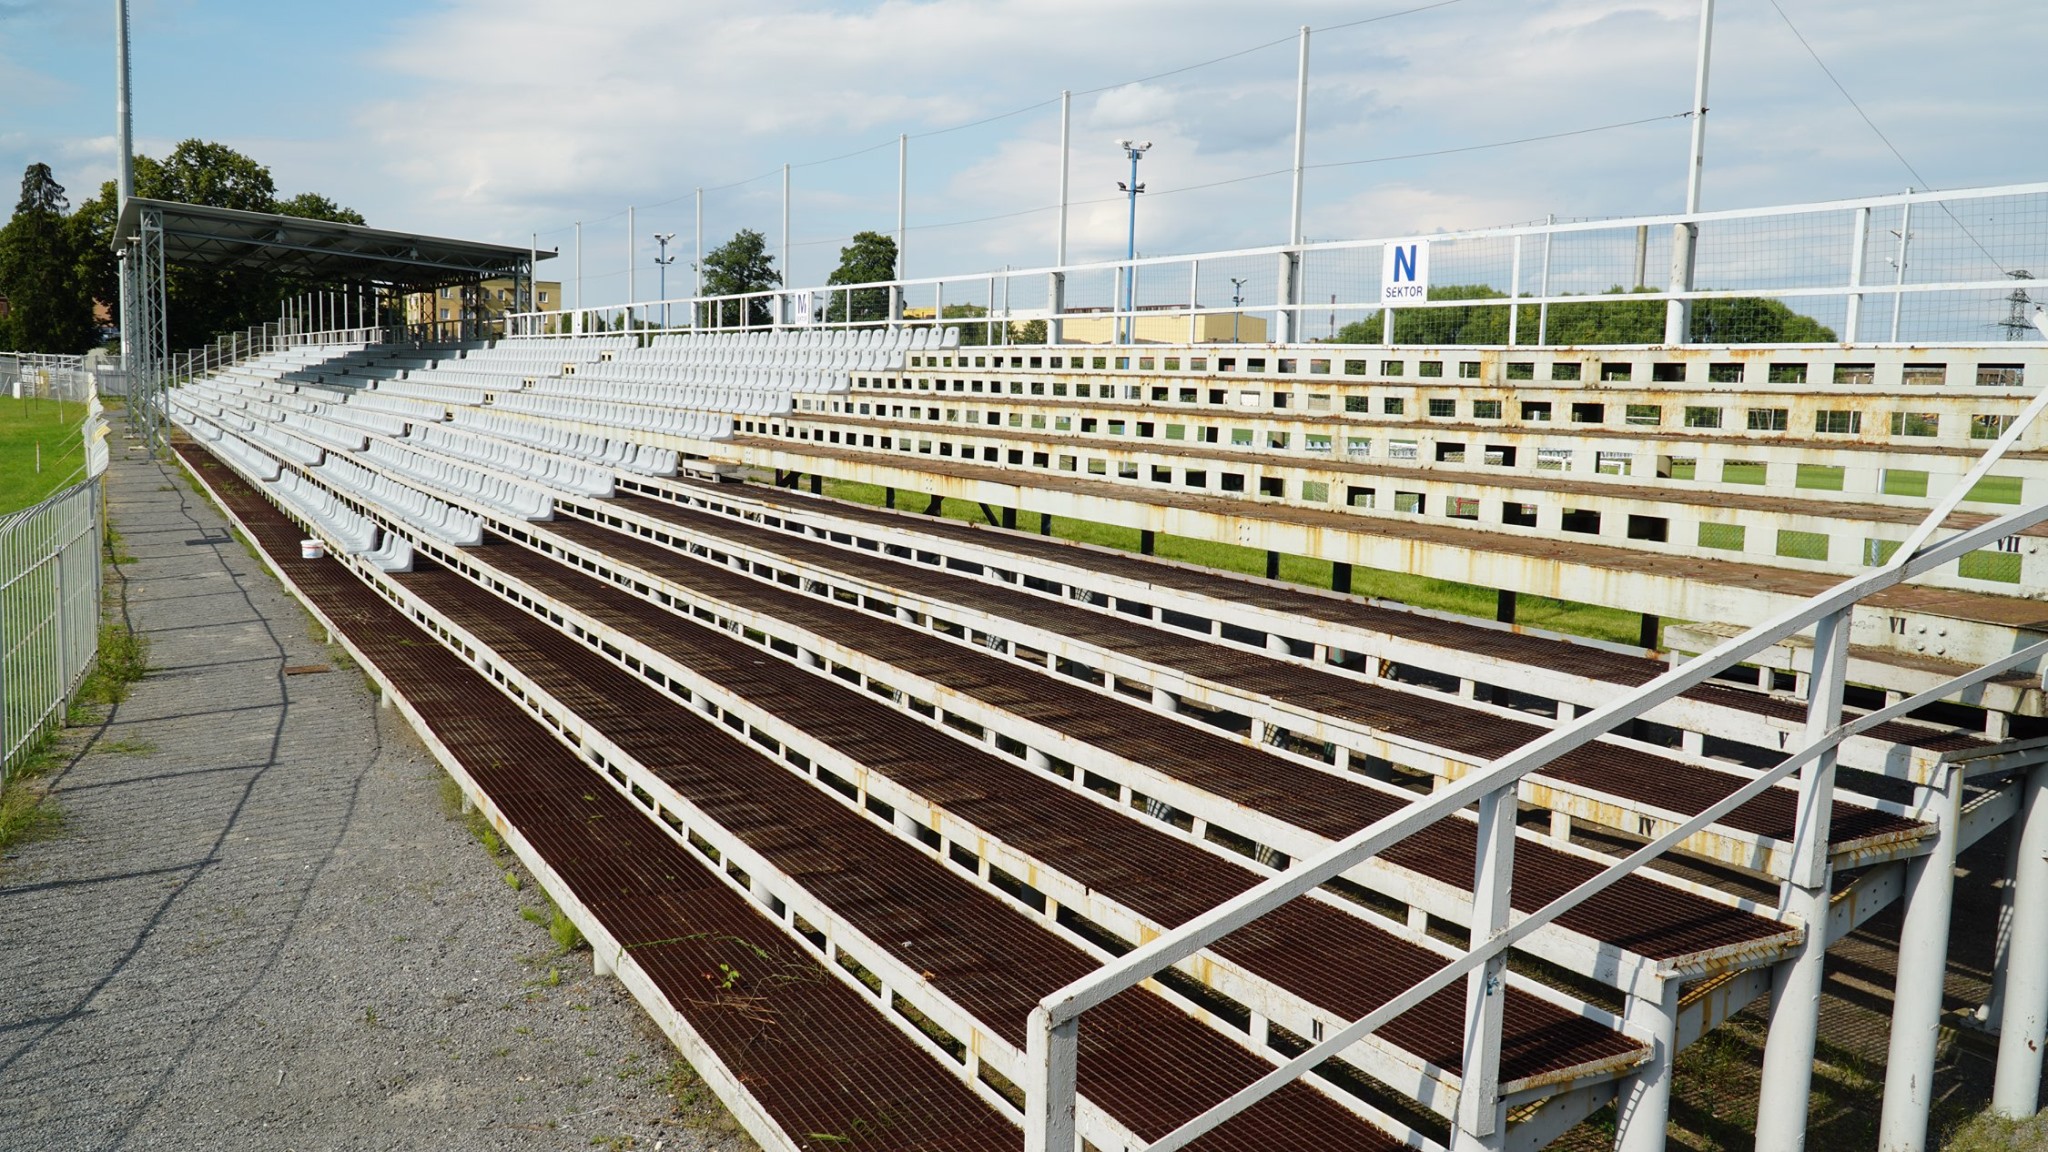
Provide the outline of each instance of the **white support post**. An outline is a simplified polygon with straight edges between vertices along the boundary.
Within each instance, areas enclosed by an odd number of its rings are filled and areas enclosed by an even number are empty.
[[[1054,1025],[1044,1006],[1033,1008],[1027,1022],[1025,1138],[1025,1152],[1074,1152],[1078,1145],[1076,1117],[1076,1084],[1079,1022],[1078,1018]]]
[[[1626,1007],[1626,1018],[1651,1040],[1651,1056],[1622,1082],[1616,1102],[1616,1152],[1661,1152],[1665,1149],[1677,1043],[1677,1023],[1682,982],[1676,979],[1660,979],[1652,982],[1652,995],[1630,995]]]
[[[1455,1151],[1504,1148],[1506,1126],[1501,1115],[1499,1077],[1505,981],[1505,954],[1497,954],[1468,974],[1461,1080],[1452,1146]],[[1513,783],[1489,793],[1479,801],[1471,937],[1475,946],[1506,931],[1511,904],[1518,791]]]
[[[2002,1015],[2005,977],[2008,970],[2013,923],[2015,916],[2014,895],[2021,841],[2020,831],[2022,823],[2016,814],[2007,824],[2007,840],[2002,869],[1999,875],[2000,905],[1994,936],[1994,949],[1992,985],[1986,1002],[1977,1009],[1974,1017],[1995,1032]],[[2017,794],[2023,801],[2025,794],[2025,783],[2024,778],[2013,786],[2020,790]]]
[[[2043,1046],[2048,1043],[2048,764],[2033,768],[2022,785],[2021,804],[2010,833],[2019,841],[2012,874],[2013,919],[2005,961],[2001,1031],[1991,1110],[2014,1120],[2032,1116],[2038,1108],[2043,1080]]]
[[[1848,297],[1843,339],[1852,345],[1858,341],[1863,295],[1860,289],[1863,284],[1866,264],[1870,211],[1867,206],[1856,209],[1854,216],[1851,262],[1849,273],[1849,286],[1851,291]]]
[[[1514,239],[1511,268],[1510,300],[1507,327],[1507,346],[1512,347],[1517,346],[1519,310],[1518,304],[1523,253],[1523,236],[1517,235]]]
[[[899,184],[897,203],[896,258],[895,279],[907,278],[906,238],[907,215],[907,134],[899,134],[898,178]]]
[[[1063,90],[1061,95],[1060,130],[1060,156],[1058,170],[1058,206],[1056,231],[1055,266],[1064,266],[1067,260],[1070,177],[1071,92]],[[1047,344],[1058,345],[1063,341],[1063,323],[1061,319],[1065,303],[1065,272],[1055,271],[1049,275],[1048,300]]]
[[[1702,0],[1696,60],[1695,90],[1687,183],[1686,214],[1699,212],[1703,166],[1714,0]],[[1690,292],[1694,285],[1698,232],[1697,222],[1688,222],[1674,226],[1670,289],[1674,292]],[[1668,300],[1664,344],[1675,346],[1687,343],[1692,309],[1689,300]]]
[[[1539,303],[1537,343],[1540,346],[1548,343],[1547,327],[1549,306],[1547,300],[1551,290],[1551,273],[1554,232],[1546,230],[1544,236],[1538,293],[1543,302]],[[1555,213],[1547,215],[1546,224],[1555,224]]]
[[[1190,274],[1189,345],[1199,344],[1199,327],[1198,300],[1200,260],[1190,260]]]
[[[793,283],[790,264],[791,164],[784,163],[782,177],[781,259],[782,282],[786,288]],[[777,299],[776,322],[779,327],[782,322],[784,310]]]
[[[1299,49],[1291,198],[1290,206],[1289,245],[1300,245],[1303,241],[1303,208],[1309,55],[1311,28],[1304,24],[1299,30]]]
[[[1903,296],[1903,284],[1905,279],[1909,250],[1912,204],[1909,200],[1902,206],[1897,248],[1894,260],[1895,270],[1895,290],[1893,297],[1888,340],[1893,343],[1899,342]],[[1913,190],[1909,187],[1906,191],[1909,197]]]
[[[693,263],[694,281],[693,296],[700,298],[703,294],[703,190],[700,186],[695,191],[694,239],[695,259]],[[693,303],[692,312],[692,327],[696,328],[699,324],[700,305]]]
[[[1298,247],[1303,241],[1303,208],[1310,29],[1306,24],[1300,28],[1291,200],[1288,244]],[[1302,302],[1301,281],[1302,254],[1297,250],[1282,254],[1279,266],[1279,304],[1297,306]],[[1301,339],[1301,312],[1296,308],[1282,308],[1276,317],[1276,337],[1280,343],[1295,343]]]
[[[1829,847],[1837,749],[1831,748],[1802,768],[1791,862],[1781,898],[1781,916],[1796,921],[1805,931],[1797,950],[1775,969],[1756,1130],[1757,1152],[1800,1152],[1804,1145],[1824,974],[1831,873]],[[1840,723],[1848,653],[1851,609],[1843,608],[1821,619],[1816,625],[1803,744],[1815,744]]]
[[[631,329],[632,311],[630,305],[637,299],[636,284],[636,242],[635,207],[629,205],[627,216],[627,239],[628,287],[626,301],[628,308],[626,313],[627,329]]]
[[[1937,832],[1930,851],[1907,861],[1904,907],[1878,1144],[1879,1152],[1925,1152],[1939,1037],[1965,773],[1959,767],[1948,768],[1931,815]]]

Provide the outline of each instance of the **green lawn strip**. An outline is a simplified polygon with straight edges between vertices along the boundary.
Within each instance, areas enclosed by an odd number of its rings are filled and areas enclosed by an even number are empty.
[[[0,514],[30,506],[82,477],[83,451],[80,428],[86,412],[85,404],[44,399],[0,398]]]
[[[1498,605],[1495,589],[1399,572],[1353,567],[1352,594],[1482,618],[1492,618]],[[1518,599],[1517,618],[1520,624],[1552,631],[1628,644],[1637,643],[1641,627],[1637,613],[1526,594]],[[1162,534],[1156,536],[1155,553],[1162,558],[1247,575],[1264,576],[1266,554],[1257,548]],[[1140,548],[1139,530],[1066,517],[1055,517],[1051,536],[1135,552]],[[1285,554],[1280,557],[1280,580],[1326,590],[1332,583],[1331,561]],[[883,507],[886,495],[882,486],[825,478],[823,494],[852,502]],[[947,518],[986,524],[981,506],[967,500],[945,500],[941,514]],[[898,490],[897,509],[921,513],[928,498],[925,494]],[[1033,533],[1040,528],[1040,514],[1024,511],[1017,516],[1017,529]]]

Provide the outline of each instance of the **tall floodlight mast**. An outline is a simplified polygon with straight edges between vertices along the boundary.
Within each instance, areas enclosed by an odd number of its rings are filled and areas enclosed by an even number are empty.
[[[1696,58],[1695,93],[1693,104],[1685,212],[1689,217],[1700,210],[1714,0],[1702,0]],[[1675,226],[1669,290],[1689,292],[1693,289],[1698,241],[1698,224],[1690,220]],[[1671,300],[1667,304],[1664,344],[1679,345],[1688,340],[1692,307],[1689,300]]]
[[[128,4],[127,0],[116,0],[117,43],[116,48],[117,90],[116,97],[117,131],[117,221],[134,192],[134,185]],[[133,266],[124,249],[119,255],[118,300],[122,363],[124,370],[136,368],[134,349],[134,286],[131,282]]]
[[[1122,323],[1123,343],[1135,342],[1134,304],[1135,260],[1135,217],[1137,196],[1146,189],[1137,179],[1139,161],[1152,146],[1150,141],[1137,142],[1127,139],[1121,139],[1116,142],[1126,153],[1131,165],[1129,182],[1118,182],[1118,189],[1127,194],[1129,202],[1129,221],[1127,239],[1127,266],[1124,281],[1123,309],[1127,314]]]

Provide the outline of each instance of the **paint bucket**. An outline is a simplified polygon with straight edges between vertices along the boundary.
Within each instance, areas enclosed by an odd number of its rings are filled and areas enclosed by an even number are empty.
[[[324,543],[317,539],[308,538],[301,541],[301,551],[303,559],[312,560],[323,558],[326,553]]]

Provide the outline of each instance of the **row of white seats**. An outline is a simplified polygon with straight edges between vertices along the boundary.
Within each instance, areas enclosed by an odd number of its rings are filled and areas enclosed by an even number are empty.
[[[512,366],[485,368],[452,368],[444,366],[431,368],[409,369],[401,376],[404,380],[480,390],[499,391],[507,386],[517,387],[522,380],[533,378],[552,378],[560,375],[561,364],[555,363],[544,372]]]
[[[368,553],[377,547],[380,530],[374,523],[348,507],[325,488],[287,470],[278,475],[270,486],[286,504],[328,535],[344,553],[351,555]]]
[[[465,349],[461,356],[466,359],[488,359],[496,356],[578,354],[585,352],[597,353],[625,349],[635,345],[635,338],[627,335],[560,337],[525,337],[502,340],[488,346]]]
[[[454,430],[442,425],[423,424],[415,428],[412,439],[424,449],[507,472],[583,496],[608,499],[615,494],[615,483],[611,473],[584,464],[533,451],[490,438]]]
[[[417,400],[394,396],[382,396],[372,392],[351,397],[348,403],[354,407],[401,416],[414,421],[440,422],[446,419],[446,404]]]
[[[482,402],[485,389],[477,386],[464,386],[433,381],[405,380],[379,380],[371,394],[384,397],[399,397],[441,404],[474,404]]]
[[[401,416],[371,410],[348,404],[336,403],[327,405],[320,409],[320,414],[328,420],[379,434],[397,437],[405,435],[410,423]]]
[[[553,517],[553,499],[544,491],[385,441],[376,441],[369,446],[365,456],[379,465],[426,484],[457,492],[515,519],[545,522]]]
[[[738,414],[761,415],[780,414],[791,410],[790,393],[781,389],[725,387],[640,383],[606,380],[584,380],[580,377],[536,385],[525,394],[532,395],[565,396],[582,399],[663,406]]]
[[[656,407],[514,393],[499,397],[495,407],[587,423],[703,440],[726,440],[732,436],[733,420],[729,415],[683,410],[670,407]]]
[[[454,409],[453,425],[473,430],[495,437],[594,462],[621,470],[656,476],[674,476],[680,461],[676,450],[575,431],[540,419],[492,413],[478,409]]]
[[[656,335],[651,342],[650,348],[761,347],[872,349],[902,352],[933,347],[958,347],[961,331],[956,325],[937,332],[929,326],[907,326],[894,329],[883,327],[857,328],[787,328],[775,331],[736,333],[703,332]]]
[[[591,380],[643,384],[744,388],[807,394],[843,393],[851,390],[851,378],[847,370],[835,369],[821,370],[787,366],[780,368],[696,367],[639,364],[623,366],[610,364],[597,371],[556,380],[538,380],[534,390],[574,391],[573,387],[564,387],[562,382]]]
[[[594,371],[615,371],[625,368],[651,368],[658,371],[682,369],[755,369],[779,372],[877,372],[900,366],[905,358],[902,353],[878,350],[782,349],[739,349],[704,351],[649,349],[637,354],[622,355],[607,364],[592,366]]]
[[[244,432],[246,437],[274,453],[296,463],[311,467],[319,464],[325,457],[325,449],[318,445],[282,431],[275,426],[266,422],[252,422],[252,426]]]
[[[339,458],[334,458],[316,472],[324,482],[349,492],[426,534],[458,547],[474,546],[481,543],[483,536],[482,519],[474,514],[393,480],[378,472]]]
[[[286,427],[312,440],[323,442],[330,446],[349,451],[362,451],[367,442],[367,437],[362,430],[316,416],[297,413],[289,413],[284,416],[283,423]]]

